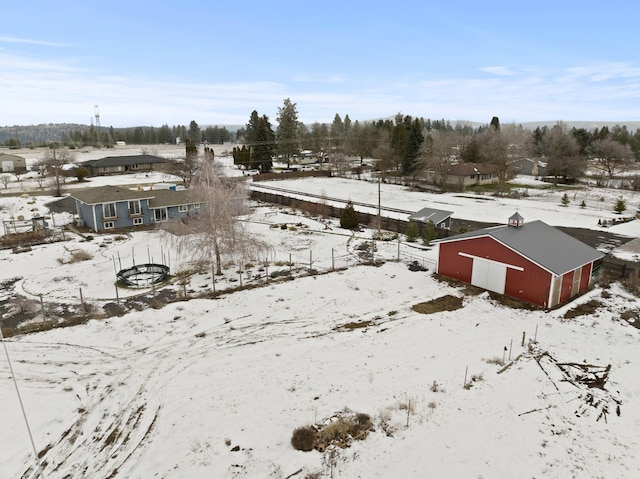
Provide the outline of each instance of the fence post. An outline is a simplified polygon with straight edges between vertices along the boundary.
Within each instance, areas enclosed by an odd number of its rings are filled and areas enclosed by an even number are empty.
[[[332,259],[332,271],[336,270],[335,269],[335,263],[334,250],[332,247],[331,251]]]
[[[46,320],[46,316],[43,299],[43,295],[41,293],[40,296],[40,300],[42,312],[43,320]]]

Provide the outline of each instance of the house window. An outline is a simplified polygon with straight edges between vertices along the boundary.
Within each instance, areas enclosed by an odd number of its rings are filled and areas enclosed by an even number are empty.
[[[128,208],[129,214],[130,216],[139,215],[142,213],[140,200],[134,200],[128,202]]]
[[[115,203],[104,203],[103,206],[103,217],[106,218],[116,218],[117,216],[116,211],[116,207]]]
[[[109,222],[104,222],[104,229],[114,229],[115,227],[115,225],[113,221],[107,221]]]
[[[133,224],[136,225],[142,225],[143,223],[143,218],[141,217],[135,217],[137,218],[133,218]]]
[[[101,172],[109,172],[109,166],[102,166],[101,168]]]
[[[167,220],[167,208],[156,208],[158,209],[154,209],[154,216],[155,222],[162,222]]]
[[[178,211],[181,212],[187,212],[188,210],[188,206],[186,205],[178,205]]]
[[[197,204],[193,204],[193,208],[198,209],[200,208],[200,203],[195,203]]]
[[[132,170],[136,170],[139,169],[139,165],[137,164],[133,164],[128,167]]]

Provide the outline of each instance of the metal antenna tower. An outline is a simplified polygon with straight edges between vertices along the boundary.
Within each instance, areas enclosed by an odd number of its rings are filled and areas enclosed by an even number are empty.
[[[96,104],[94,108],[95,124],[96,127],[100,127],[100,117],[99,108],[97,104]]]

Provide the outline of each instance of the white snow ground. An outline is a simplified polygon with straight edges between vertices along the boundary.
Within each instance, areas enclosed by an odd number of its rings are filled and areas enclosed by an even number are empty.
[[[36,445],[45,478],[303,478],[316,472],[321,477],[352,478],[568,478],[634,478],[640,475],[640,458],[636,454],[640,437],[640,332],[620,316],[639,309],[639,301],[617,285],[596,289],[560,309],[550,312],[513,309],[494,302],[486,293],[474,296],[434,279],[429,272],[410,272],[404,262],[397,262],[397,243],[377,243],[376,257],[389,260],[380,267],[352,266],[343,270],[268,285],[207,300],[197,299],[108,319],[96,319],[79,326],[10,338],[6,342]],[[158,232],[147,232],[120,239],[108,234],[88,243],[76,239],[18,254],[0,250],[0,281],[19,275],[21,291],[47,300],[78,302],[78,288],[95,304],[114,297],[114,270],[119,252],[122,264],[168,254],[172,247]],[[610,208],[621,191],[578,192],[569,207],[560,207],[561,192],[546,192],[519,200],[466,198],[456,194],[431,197],[383,184],[383,205],[416,210],[427,205],[453,210],[456,217],[501,222],[517,209],[526,219],[595,229],[599,218],[615,217]],[[330,231],[321,222],[274,207],[257,208],[248,227],[272,243],[271,268],[291,257],[299,268],[310,262],[321,271],[346,265],[347,251],[372,233],[366,230],[353,240],[333,222]],[[36,463],[6,360],[0,361],[0,478],[25,478]],[[370,414],[376,428],[367,438],[333,454],[295,451],[289,442],[295,428],[324,420],[345,409]],[[548,357],[533,359],[542,350],[559,361],[611,366],[607,394],[568,383]],[[376,204],[377,184],[332,179],[295,182],[291,188]],[[412,305],[446,295],[463,296],[463,309],[426,315],[412,311]],[[2,217],[44,204],[45,198],[2,198]],[[592,299],[601,302],[595,313],[564,320],[565,312]],[[78,247],[86,249],[94,258],[65,266],[56,261]],[[598,409],[584,404],[590,391],[611,407],[607,416],[598,419]],[[211,275],[194,276],[189,287],[195,291],[210,289]],[[435,251],[402,246],[403,260],[410,250],[427,262],[435,258]],[[638,236],[637,220],[611,229],[630,236]],[[172,253],[172,270],[177,271],[188,259]],[[502,357],[514,365],[499,374]],[[637,196],[629,195],[628,205],[635,212]],[[219,285],[236,278],[230,269]],[[360,322],[367,327],[348,329],[343,325]],[[621,400],[620,417],[611,398]],[[577,207],[584,194],[588,208]],[[269,227],[286,223],[290,228]]]

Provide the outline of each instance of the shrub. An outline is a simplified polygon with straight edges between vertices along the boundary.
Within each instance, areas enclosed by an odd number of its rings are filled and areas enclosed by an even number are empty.
[[[351,201],[350,200],[342,211],[340,217],[340,227],[347,229],[356,229],[359,223],[359,219]]]
[[[316,439],[316,432],[314,428],[310,426],[298,427],[300,428],[295,429],[293,435],[291,439],[291,443],[294,449],[304,451],[311,451],[314,447]]]

